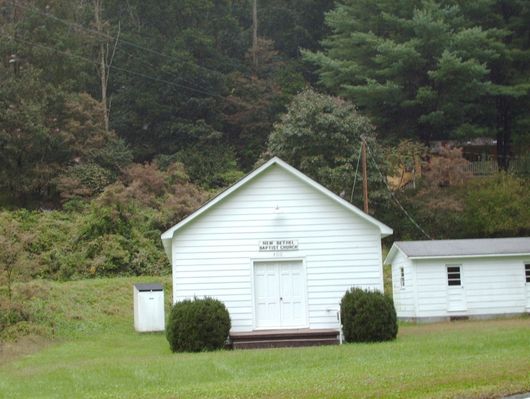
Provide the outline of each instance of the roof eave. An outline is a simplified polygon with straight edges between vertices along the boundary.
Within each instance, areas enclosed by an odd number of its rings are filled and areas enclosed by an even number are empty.
[[[397,244],[398,243],[393,243],[393,244],[386,257],[383,263],[385,265],[390,265],[398,252],[401,252],[404,256],[408,258],[407,254],[403,251],[401,250]]]
[[[480,258],[487,257],[491,258],[496,257],[519,257],[530,256],[530,251],[525,253],[519,253],[497,254],[482,254],[460,255],[445,255],[413,256],[409,256],[408,255],[409,259],[416,260],[439,259],[447,259],[470,258]]]

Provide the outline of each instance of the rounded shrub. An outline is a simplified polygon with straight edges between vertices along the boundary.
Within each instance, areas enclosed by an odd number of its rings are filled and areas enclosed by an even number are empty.
[[[174,304],[171,310],[166,328],[166,334],[170,347],[173,352],[192,352],[209,351],[223,348],[225,342],[228,337],[231,326],[230,317],[228,312],[224,304],[218,300],[212,298],[196,299],[192,300],[185,300]]]
[[[369,291],[358,288],[353,288],[346,292],[341,301],[341,316],[344,337],[347,342],[375,342],[391,340],[395,339],[398,331],[397,318],[396,313],[392,299],[378,291]]]

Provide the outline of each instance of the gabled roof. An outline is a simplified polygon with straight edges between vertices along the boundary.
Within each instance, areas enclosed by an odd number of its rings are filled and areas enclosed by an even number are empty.
[[[363,219],[379,228],[382,237],[390,236],[393,232],[392,229],[359,209],[350,203],[335,194],[277,157],[274,157],[212,199],[197,210],[161,235],[165,251],[171,261],[171,241],[175,233],[180,229],[194,220],[209,209],[233,194],[241,187],[247,184],[272,166],[276,165],[315,189]]]
[[[399,250],[406,256],[411,259],[448,258],[471,257],[515,256],[520,255],[525,256],[530,254],[530,237],[517,237],[515,238],[497,238],[475,239],[443,240],[419,241],[398,241],[394,243],[385,260],[384,264],[390,264]]]

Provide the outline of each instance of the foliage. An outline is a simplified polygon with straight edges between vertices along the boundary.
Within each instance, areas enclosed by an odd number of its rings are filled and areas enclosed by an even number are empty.
[[[98,197],[86,204],[73,203],[72,210],[56,211],[0,211],[0,249],[0,286],[10,287],[10,283],[40,277],[54,279],[71,279],[117,275],[163,274],[168,271],[168,265],[160,240],[160,233],[192,212],[206,199],[206,195],[190,182],[181,164],[174,163],[161,170],[153,164],[133,164],[126,168],[119,181],[106,187]]]
[[[385,295],[377,291],[370,291],[357,288],[353,288],[346,292],[341,301],[341,318],[343,326],[344,337],[347,342],[374,342],[392,340],[396,338],[398,329],[396,312],[391,297]]]
[[[10,302],[2,301],[2,298],[0,296],[0,338],[3,335],[4,331],[10,327],[22,322],[26,322],[29,320],[29,316],[27,312],[20,305]]]
[[[5,286],[7,290],[7,295],[10,300],[12,296],[12,286],[17,277],[24,276],[28,263],[24,250],[29,246],[32,236],[32,232],[25,232],[21,231],[19,223],[4,213],[0,213],[0,287]]]
[[[283,112],[291,97],[304,88],[305,81],[294,63],[289,63],[279,57],[278,52],[273,49],[274,43],[270,40],[260,38],[257,43],[256,54],[258,65],[252,67],[252,76],[238,71],[230,75],[231,90],[224,111],[225,130],[230,142],[237,152],[239,165],[246,170],[250,169],[265,149],[268,137],[279,112]],[[251,62],[251,50],[246,55],[249,65]]]
[[[215,188],[224,187],[232,183],[242,177],[242,173],[237,168],[234,151],[230,148],[212,144],[190,148],[174,154],[172,158],[184,164],[192,182],[206,188]]]
[[[403,139],[395,146],[389,146],[385,148],[387,152],[386,156],[391,169],[397,170],[401,169],[408,170],[416,168],[419,165],[423,165],[423,159],[427,156],[428,148],[420,142],[407,139]]]
[[[211,298],[200,299],[196,298],[193,300],[185,300],[174,304],[171,310],[166,327],[166,333],[172,352],[190,352],[209,351],[223,348],[224,344],[228,337],[231,325],[228,311],[223,303],[218,300]]]
[[[91,163],[75,165],[68,168],[66,172],[57,179],[57,188],[63,201],[67,201],[75,199],[89,199],[102,192],[112,181],[111,173],[97,164]]]
[[[471,177],[471,173],[464,168],[470,163],[463,157],[463,150],[460,148],[443,147],[439,154],[431,155],[425,172],[425,176],[431,188],[463,185]]]
[[[79,195],[84,196],[95,193],[94,186],[95,180],[99,180],[99,186],[107,184],[117,172],[116,168],[111,168],[107,165],[98,165],[97,162],[103,153],[118,140],[114,134],[106,132],[100,120],[100,105],[87,94],[68,93],[42,82],[42,76],[40,72],[30,67],[23,70],[19,79],[9,76],[6,70],[0,66],[0,75],[6,75],[5,84],[0,92],[0,140],[3,144],[0,148],[0,188],[15,200],[27,205],[33,201],[54,200],[55,185],[59,183],[63,198],[71,198]],[[87,178],[83,181],[75,167],[91,169],[94,179]],[[125,163],[131,159],[126,157]],[[94,168],[100,168],[96,173]]]
[[[369,178],[371,189],[371,199],[375,201],[386,199],[386,189],[381,184],[381,178],[375,166],[375,162],[383,172],[386,168],[380,157],[379,147],[375,140],[374,129],[368,118],[360,114],[354,105],[340,98],[318,93],[311,89],[306,89],[294,97],[288,108],[287,112],[275,126],[269,140],[267,155],[276,155],[333,191],[338,194],[342,192],[349,195],[354,182],[356,167],[360,154],[361,137],[365,139],[370,149],[369,160]]]
[[[333,2],[329,0],[292,0],[288,2],[280,0],[270,0],[265,2],[258,2],[258,25],[259,33],[271,39],[275,43],[275,47],[284,54],[290,57],[298,57],[300,53],[300,49],[309,49],[314,50],[319,48],[319,41],[328,30],[324,23],[324,16],[327,11],[331,9]]]
[[[389,186],[395,190],[405,188],[411,183],[415,187],[417,178],[421,177],[422,171],[422,167],[425,163],[425,159],[429,149],[422,143],[407,139],[403,139],[395,146],[388,146],[384,147],[385,157],[386,157],[389,169],[387,179]]]
[[[472,2],[420,1],[380,1],[375,4],[370,0],[337,2],[336,7],[325,16],[331,32],[323,41],[324,52],[305,52],[306,59],[317,66],[321,83],[335,93],[349,98],[370,115],[384,135],[409,136],[424,140],[484,136],[495,130],[501,160],[509,153],[512,133],[523,135],[528,131],[529,123],[525,113],[529,103],[528,66],[530,42],[528,18],[530,10],[526,2],[516,0],[507,2],[491,1]]]
[[[530,198],[527,191],[529,180],[520,178],[501,172],[491,177],[473,181],[469,186],[465,198],[465,221],[469,232],[476,236],[485,237],[530,236]]]

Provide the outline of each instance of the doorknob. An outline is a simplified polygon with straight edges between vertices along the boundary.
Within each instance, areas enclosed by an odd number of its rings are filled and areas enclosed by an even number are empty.
[[[280,301],[283,301],[283,297],[280,297]]]

